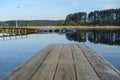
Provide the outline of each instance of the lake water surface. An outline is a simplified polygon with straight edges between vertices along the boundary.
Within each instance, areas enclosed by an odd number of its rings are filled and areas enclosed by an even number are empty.
[[[87,30],[88,29],[84,30],[78,30],[74,33],[63,33],[65,34],[59,33],[51,33],[37,34],[33,34],[21,36],[14,37],[16,36],[10,37],[4,37],[6,38],[0,37],[0,80],[4,77],[10,73],[27,60],[36,54],[42,49],[46,47],[47,45],[52,44],[57,44],[61,43],[70,44],[85,44],[90,47],[111,63],[111,64],[119,70],[120,70],[120,30],[101,30],[95,30],[91,29]]]

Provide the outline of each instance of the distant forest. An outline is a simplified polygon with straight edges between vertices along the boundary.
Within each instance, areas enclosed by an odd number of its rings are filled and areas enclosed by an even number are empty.
[[[85,12],[80,12],[72,14],[67,15],[66,19],[65,20],[65,25],[74,25],[72,26],[77,25],[93,25],[98,26],[96,25],[100,26],[104,26],[111,25],[120,26],[120,8],[118,9],[110,9],[106,10],[96,11],[91,12],[88,14]]]
[[[65,20],[18,20],[17,22],[19,27],[20,26],[67,26],[65,25],[70,26],[77,26],[81,25],[88,26],[120,26],[120,8],[118,9],[110,9],[97,11],[93,11],[87,14],[86,12],[80,12],[72,14],[67,15]],[[0,22],[0,26],[14,26],[16,25],[16,21],[14,20],[10,21],[8,21]]]
[[[17,25],[20,26],[57,26],[64,25],[64,20],[17,20]],[[16,20],[14,20],[10,21],[0,22],[0,26],[16,26]]]

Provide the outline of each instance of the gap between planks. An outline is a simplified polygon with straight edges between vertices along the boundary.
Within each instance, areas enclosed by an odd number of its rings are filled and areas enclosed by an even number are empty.
[[[112,67],[111,66],[109,63],[100,56],[93,51],[93,50],[88,47],[84,45],[72,44],[53,44],[55,45],[50,45],[41,51],[36,55],[29,60],[19,68],[5,78],[3,79],[6,80],[120,80],[120,75],[119,71],[118,71]]]

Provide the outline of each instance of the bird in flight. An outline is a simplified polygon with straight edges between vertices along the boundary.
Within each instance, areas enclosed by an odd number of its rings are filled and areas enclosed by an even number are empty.
[[[17,8],[20,8],[18,5]]]

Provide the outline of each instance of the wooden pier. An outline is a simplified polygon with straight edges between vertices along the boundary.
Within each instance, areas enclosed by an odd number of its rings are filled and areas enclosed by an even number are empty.
[[[18,28],[14,27],[0,27],[0,33],[5,33],[11,35],[24,35],[32,33],[37,33],[38,31],[38,29],[34,29],[21,27],[16,27]],[[2,36],[6,36],[8,35],[4,35]]]
[[[49,45],[49,46],[42,50],[37,54],[34,56],[20,67],[16,70],[7,76],[4,80],[120,80],[120,72],[116,69],[103,58],[100,56],[90,48],[85,45],[79,44],[52,44],[54,45]]]

